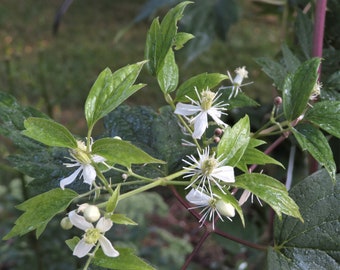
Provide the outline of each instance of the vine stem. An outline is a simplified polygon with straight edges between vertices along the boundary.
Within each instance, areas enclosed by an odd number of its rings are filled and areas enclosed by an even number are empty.
[[[323,52],[323,44],[324,36],[325,20],[326,14],[327,0],[317,0],[316,3],[314,28],[313,39],[312,56],[314,57],[318,57],[322,58]],[[310,173],[314,173],[318,168],[318,162],[311,156],[309,156],[309,171]],[[321,71],[321,64],[320,64],[318,72],[320,77]]]

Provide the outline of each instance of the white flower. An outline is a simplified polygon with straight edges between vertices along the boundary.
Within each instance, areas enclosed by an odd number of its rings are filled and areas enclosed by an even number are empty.
[[[109,230],[113,224],[111,220],[103,217],[99,219],[95,227],[82,216],[78,215],[75,210],[69,213],[69,218],[72,224],[85,232],[82,239],[78,243],[75,247],[73,253],[77,257],[81,258],[89,254],[90,250],[99,242],[100,245],[105,255],[109,257],[115,257],[119,256],[119,252],[113,247],[111,243],[103,234]]]
[[[201,227],[207,219],[212,222],[212,227],[214,231],[215,228],[215,212],[220,220],[224,221],[221,215],[223,215],[230,219],[235,216],[235,208],[229,203],[225,202],[216,196],[210,196],[203,192],[198,189],[193,189],[187,194],[186,198],[189,202],[196,205],[196,206],[189,209],[203,208],[200,212],[202,215],[199,221],[201,223]]]
[[[229,100],[232,96],[236,97],[239,91],[241,91],[241,86],[248,85],[246,84],[241,85],[244,79],[244,78],[248,78],[248,72],[245,68],[245,66],[241,67],[243,68],[240,67],[235,70],[236,75],[234,79],[232,79],[232,77],[229,72],[230,71],[227,71],[229,78],[232,83],[233,84],[231,93],[229,97]]]
[[[223,186],[221,186],[220,182],[229,183],[235,183],[234,168],[230,166],[223,166],[224,160],[220,161],[219,158],[215,158],[215,152],[211,157],[209,153],[209,148],[205,148],[201,153],[197,150],[199,157],[198,161],[193,155],[187,156],[191,161],[182,160],[186,163],[191,167],[183,167],[189,172],[183,177],[192,177],[192,181],[187,188],[188,188],[195,184],[199,188],[211,194],[212,196],[212,186],[217,186],[224,194]]]
[[[313,101],[317,100],[321,92],[322,84],[321,82],[317,81],[314,86],[311,94],[309,100],[312,101]]]
[[[220,119],[223,114],[226,115],[223,111],[227,109],[222,107],[228,105],[221,102],[214,104],[220,96],[213,92],[208,89],[203,91],[199,94],[196,87],[195,89],[198,98],[198,102],[194,100],[189,97],[186,97],[193,103],[191,104],[177,103],[176,108],[174,113],[185,116],[197,115],[190,119],[190,124],[193,124],[194,126],[193,138],[200,139],[203,134],[208,127],[208,115],[219,125],[224,127],[227,125]]]
[[[65,186],[71,184],[77,177],[80,174],[86,184],[92,186],[92,184],[95,180],[96,174],[95,168],[91,164],[92,162],[99,163],[104,162],[106,159],[98,155],[92,155],[87,152],[85,144],[81,141],[77,141],[78,147],[69,151],[72,158],[68,158],[74,163],[63,163],[67,167],[79,167],[69,176],[65,178],[60,181],[60,187],[64,190]],[[91,153],[91,146],[90,151]]]

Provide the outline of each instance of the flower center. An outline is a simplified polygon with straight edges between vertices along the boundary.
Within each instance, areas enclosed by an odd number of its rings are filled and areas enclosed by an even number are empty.
[[[86,243],[89,244],[96,244],[96,243],[100,237],[101,233],[100,232],[97,228],[91,228],[87,230],[86,230],[84,238]]]
[[[86,151],[86,147],[84,143],[81,141],[77,141],[77,147],[76,149],[72,149],[71,152],[74,158],[80,162],[80,163],[85,164],[91,164],[91,159],[90,154]]]
[[[203,162],[202,167],[202,173],[203,175],[208,176],[212,174],[213,170],[217,167],[218,163],[216,159],[212,157],[207,159]]]
[[[206,90],[201,92],[201,108],[206,111],[210,109],[211,108],[215,97],[215,93],[209,90]]]

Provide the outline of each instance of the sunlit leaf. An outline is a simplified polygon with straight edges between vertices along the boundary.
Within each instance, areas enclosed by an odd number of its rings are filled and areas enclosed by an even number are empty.
[[[287,77],[284,84],[283,97],[283,106],[285,117],[289,120],[294,120],[302,114],[306,107],[318,77],[318,73],[317,73],[320,62],[320,59],[314,58],[303,63],[292,76]]]
[[[72,148],[76,148],[77,144],[76,140],[67,128],[60,124],[55,122],[55,121],[43,118],[30,117],[24,121],[24,125],[26,129],[22,132],[24,135],[42,143],[49,146],[63,147]]]
[[[217,147],[217,156],[222,160],[226,160],[226,164],[230,166],[236,166],[239,161],[242,157],[248,145],[250,138],[249,133],[250,135],[250,127],[249,118],[250,117],[246,116],[241,119],[232,127],[227,127],[224,131],[224,133]]]
[[[157,79],[161,89],[164,93],[169,93],[175,90],[176,90],[178,83],[179,78],[178,67],[175,61],[175,59],[174,52],[170,49],[167,54],[163,62],[163,64],[160,68],[158,73],[157,74]]]
[[[256,173],[248,173],[236,177],[236,181],[233,185],[240,188],[248,190],[262,200],[272,207],[280,219],[282,218],[282,213],[299,219],[303,222],[303,219],[299,211],[299,207],[289,195],[288,192],[283,184],[277,180],[267,175]]]
[[[154,158],[149,155],[142,150],[130,143],[119,139],[111,138],[104,138],[102,139],[96,140],[92,146],[92,153],[104,157],[108,161],[115,164],[119,164],[127,167],[131,167],[131,164],[157,163],[165,163],[162,161]]]
[[[37,238],[39,237],[50,220],[57,214],[65,210],[70,204],[78,195],[75,191],[68,189],[63,190],[58,188],[59,189],[54,189],[36,196],[17,206],[18,209],[25,212],[15,221],[15,224],[11,231],[2,239],[6,240],[16,236],[20,236],[25,234],[36,229],[39,229],[36,234]]]

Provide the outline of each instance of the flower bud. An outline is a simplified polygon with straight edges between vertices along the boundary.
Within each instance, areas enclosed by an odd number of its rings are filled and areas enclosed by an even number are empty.
[[[221,214],[228,217],[234,217],[235,215],[235,208],[229,203],[227,203],[222,200],[218,200],[216,204],[216,210]]]
[[[219,143],[221,139],[220,137],[216,136],[214,136],[214,141],[215,143]]]
[[[278,106],[282,104],[282,98],[279,96],[278,96],[274,98],[274,105]]]
[[[60,225],[62,229],[67,230],[71,229],[73,226],[73,225],[70,220],[69,217],[65,217],[60,221]]]
[[[224,131],[220,128],[216,128],[214,132],[215,135],[217,136],[221,136],[223,132]]]
[[[95,222],[99,219],[101,215],[98,207],[93,205],[90,205],[84,209],[83,214],[85,219],[89,222]]]

